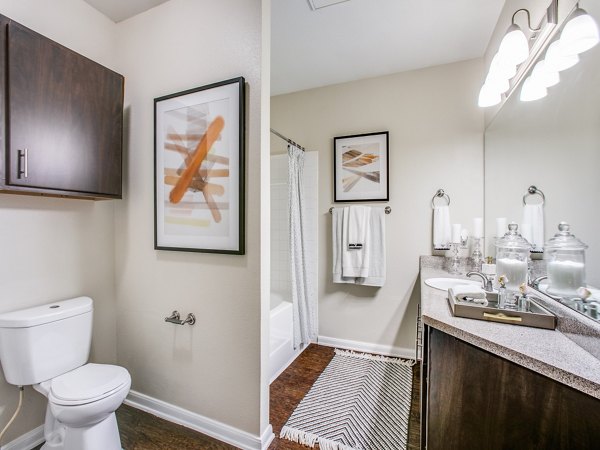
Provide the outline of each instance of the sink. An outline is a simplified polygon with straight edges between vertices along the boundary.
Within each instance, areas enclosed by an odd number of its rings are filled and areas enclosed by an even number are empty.
[[[455,278],[429,278],[424,281],[426,285],[435,289],[446,291],[450,288],[460,285],[475,285],[481,287],[481,281],[475,280],[471,280]]]

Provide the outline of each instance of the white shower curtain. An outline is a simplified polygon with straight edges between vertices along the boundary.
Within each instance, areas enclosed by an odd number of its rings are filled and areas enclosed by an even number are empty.
[[[315,341],[317,337],[317,309],[310,278],[307,274],[307,257],[308,251],[306,239],[306,216],[304,190],[304,151],[292,145],[288,145],[289,165],[288,176],[289,198],[289,221],[290,243],[291,279],[293,310],[294,348],[298,348],[301,344],[308,345],[311,341]]]

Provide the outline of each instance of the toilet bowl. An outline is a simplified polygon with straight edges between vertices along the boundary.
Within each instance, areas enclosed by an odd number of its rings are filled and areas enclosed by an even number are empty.
[[[48,399],[44,429],[45,443],[42,450],[122,450],[115,412],[128,394],[131,384],[131,377],[125,368],[113,365],[87,363],[91,343],[92,319],[92,300],[86,296],[22,310],[0,314],[0,359],[7,383],[19,386],[32,385],[34,389]]]
[[[65,374],[33,386],[35,390],[48,398],[45,427],[44,432],[46,443],[41,449],[46,450],[55,449],[72,450],[121,450],[121,445],[114,411],[122,404],[130,389],[131,379],[126,369],[118,366],[89,363]]]

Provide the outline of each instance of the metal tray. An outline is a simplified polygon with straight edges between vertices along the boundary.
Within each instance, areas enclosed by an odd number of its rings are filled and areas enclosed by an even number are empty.
[[[542,306],[530,297],[529,304],[527,310],[516,310],[502,309],[498,308],[497,303],[498,294],[494,293],[487,293],[487,305],[483,305],[457,299],[450,288],[448,291],[448,300],[454,316],[489,321],[516,325],[533,327],[553,330],[556,326],[556,316]]]

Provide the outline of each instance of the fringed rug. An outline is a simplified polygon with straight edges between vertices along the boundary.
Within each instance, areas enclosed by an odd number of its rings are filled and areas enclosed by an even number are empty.
[[[293,413],[281,431],[280,437],[314,448],[317,443],[322,450],[406,450],[408,432],[408,425],[411,402],[412,380],[412,367],[415,362],[336,349],[334,357]]]

